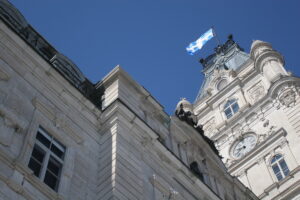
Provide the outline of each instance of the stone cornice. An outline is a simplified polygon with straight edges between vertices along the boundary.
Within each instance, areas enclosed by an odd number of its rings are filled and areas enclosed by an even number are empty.
[[[101,82],[99,82],[96,84],[96,88],[102,87],[106,88],[110,85],[117,80],[124,80],[130,84],[132,86],[148,100],[154,107],[163,112],[166,116],[168,114],[164,112],[163,107],[146,89],[139,84],[125,71],[124,71],[120,65],[117,65],[112,71],[103,78]]]
[[[257,72],[255,70],[251,70],[252,72],[244,77],[239,77],[238,74],[242,73],[243,71],[249,67],[249,65],[253,64],[253,60],[249,58],[242,66],[235,71],[233,71],[237,74],[237,77],[224,89],[229,90],[231,89],[225,89],[228,87],[235,87],[233,86],[232,86],[232,82],[235,82],[237,78],[239,80],[240,80],[242,84],[241,85],[245,83],[249,78],[249,77],[254,75],[252,74]],[[194,102],[194,108],[200,107],[202,107],[204,106],[199,106],[204,103],[207,104],[206,102],[209,101],[214,101],[211,99],[217,99],[221,97],[220,92],[217,93],[211,96],[209,95],[207,95],[203,97],[199,100]],[[199,108],[197,112],[203,111],[207,108],[206,107],[202,110],[200,109]],[[203,92],[205,92],[204,90]]]
[[[172,120],[174,120],[177,127],[181,129],[182,132],[184,132],[184,130],[190,130],[188,131],[189,135],[189,140],[196,141],[198,141],[197,142],[199,146],[207,145],[206,146],[208,147],[204,149],[209,149],[211,155],[215,158],[211,159],[219,168],[221,168],[225,169],[225,167],[223,163],[217,155],[213,151],[211,148],[204,140],[196,130],[185,122],[181,121],[176,117],[172,117]],[[198,142],[199,141],[201,141],[201,143]]]
[[[277,94],[279,89],[280,89],[282,85],[284,85],[292,83],[297,83],[299,87],[300,85],[300,79],[299,77],[291,76],[284,76],[286,77],[282,77],[278,80],[273,83],[270,87],[268,91],[268,96],[273,97],[271,98],[275,98]]]
[[[196,108],[200,106],[201,104],[205,103],[206,105],[201,108],[197,110],[194,110],[195,113],[203,113],[203,115],[202,116],[206,114],[214,109],[213,104],[223,97],[223,96],[229,92],[233,92],[231,91],[236,87],[235,91],[236,90],[242,89],[244,85],[257,75],[258,75],[258,72],[255,70],[251,70],[251,72],[246,74],[246,76],[242,77],[238,77],[233,80],[225,89],[219,92],[212,96],[206,98],[201,101],[197,102],[194,106],[194,108]],[[197,117],[200,118],[201,118],[201,116]],[[251,62],[248,63],[251,64]]]
[[[247,117],[253,113],[263,113],[262,109],[261,111],[261,106],[262,106],[269,101],[273,106],[271,107],[274,107],[274,100],[280,87],[285,84],[292,83],[298,83],[300,86],[300,78],[291,76],[286,76],[274,82],[270,87],[267,94],[257,102],[253,105],[249,106],[249,108],[244,110],[243,113],[243,117],[236,117],[231,119],[230,123],[228,122],[224,124],[223,123],[223,128],[219,127],[222,132],[221,134],[216,134],[217,137],[213,139],[217,140],[223,136],[225,132],[226,132],[232,128],[232,126],[236,124],[244,121]]]
[[[196,105],[194,105],[194,113],[197,115],[198,119],[202,117],[210,111],[214,110],[213,109],[213,104],[217,102],[225,94],[229,92],[233,93],[238,90],[242,87],[242,83],[240,79],[238,78],[236,78],[223,90],[211,97],[207,99],[205,103],[207,105],[205,106],[199,110],[196,109],[204,102],[197,102]],[[235,89],[233,92],[232,90],[235,88]]]
[[[290,194],[294,191],[298,189],[300,189],[300,180],[296,181],[294,178],[297,174],[299,177],[300,171],[300,166],[297,166],[296,168],[291,171],[290,171],[289,175],[282,179],[281,181],[274,183],[264,190],[264,192],[258,196],[260,200],[268,196],[274,190],[282,189],[282,190],[279,195],[273,196],[275,197],[269,197],[273,200],[277,200],[286,198],[286,196]],[[294,181],[293,183],[289,185],[289,187],[284,188],[284,184],[290,181]]]
[[[118,115],[123,115],[125,119],[130,119],[130,122],[137,125],[148,133],[150,137],[146,140],[148,141],[138,139],[144,147],[151,151],[156,150],[161,157],[164,157],[159,159],[166,160],[168,164],[168,162],[172,162],[174,167],[176,166],[177,173],[182,174],[185,178],[187,183],[195,184],[203,188],[203,186],[209,195],[215,198],[219,198],[212,189],[202,182],[195,176],[193,174],[188,166],[181,160],[169,149],[159,141],[159,134],[153,129],[142,119],[132,110],[127,106],[121,100],[117,99],[108,107],[102,112],[106,116],[104,121],[109,122],[109,119],[115,119],[114,123],[118,123],[119,119]],[[178,120],[177,124],[178,123],[182,125],[184,129],[188,129],[192,136],[188,136],[193,140],[197,140],[201,141],[203,140],[199,134],[191,127],[183,122]],[[215,157],[211,160],[217,161],[215,164],[225,169],[223,162],[210,150],[212,155]],[[234,181],[233,177],[224,170],[224,177],[229,181]],[[104,128],[105,126],[105,122],[103,122]],[[144,137],[145,140],[148,137]],[[242,191],[241,187],[239,187]]]
[[[104,127],[106,122],[110,123],[110,119],[115,121],[113,122],[118,124],[121,119],[117,115],[123,115],[125,119],[131,119],[130,121],[142,129],[150,136],[148,139],[149,144],[144,145],[145,141],[140,137],[136,139],[146,148],[150,151],[156,151],[158,156],[162,156],[161,160],[163,161],[172,162],[172,165],[177,174],[182,174],[181,178],[184,177],[186,183],[193,184],[189,187],[196,187],[192,185],[196,185],[206,191],[208,195],[215,199],[220,199],[216,193],[209,187],[201,181],[195,176],[187,165],[181,160],[169,149],[159,141],[160,134],[153,129],[141,118],[123,102],[119,99],[117,99],[107,107],[103,112],[105,116],[103,123]],[[194,136],[197,137],[197,135],[195,132]],[[215,154],[212,151],[211,154]],[[219,164],[222,164],[221,160]],[[109,108],[113,108],[112,110]],[[188,127],[189,129],[192,127]],[[195,130],[191,131],[194,132]],[[202,138],[197,138],[200,139]]]
[[[69,94],[75,99],[79,102],[91,113],[97,112],[101,114],[101,110],[97,108],[94,104],[75,87],[71,84],[57,71],[50,65],[52,64],[48,62],[35,53],[35,51],[30,48],[27,48],[27,46],[21,38],[15,36],[12,31],[3,24],[5,26],[1,26],[4,36],[1,38],[6,40],[6,45],[7,49],[0,54],[0,58],[7,60],[13,60],[15,63],[7,63],[10,67],[14,69],[18,73],[20,70],[20,63],[16,62],[22,62],[22,68],[26,67],[37,79],[41,80],[41,82],[45,82],[51,91],[59,93],[63,90]],[[53,85],[57,84],[59,87],[53,89]],[[27,78],[22,74],[18,74],[22,77]],[[48,85],[49,81],[56,84],[49,84]],[[0,25],[2,25],[2,21],[0,19]],[[10,58],[6,57],[10,56]]]

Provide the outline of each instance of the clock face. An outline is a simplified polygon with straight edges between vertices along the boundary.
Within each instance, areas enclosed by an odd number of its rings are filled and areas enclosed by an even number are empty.
[[[242,138],[242,139],[235,143],[235,145],[233,147],[232,153],[233,157],[237,158],[241,158],[254,148],[256,144],[256,137],[253,135],[247,135]]]

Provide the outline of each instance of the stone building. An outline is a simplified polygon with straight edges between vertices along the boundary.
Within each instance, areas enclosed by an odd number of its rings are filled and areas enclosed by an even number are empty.
[[[127,199],[134,200],[147,199],[156,200],[167,199],[190,200],[194,199],[209,200],[258,200],[256,196],[236,178],[230,175],[221,160],[215,147],[210,139],[204,135],[202,128],[192,114],[192,105],[183,99],[177,106],[176,116],[170,116],[165,113],[162,106],[140,85],[118,66],[99,82],[94,84],[89,81],[72,61],[59,52],[31,27],[19,11],[6,0],[0,0],[0,200],[40,200],[55,199],[86,200]]]
[[[283,56],[272,48],[271,44],[257,40],[252,43],[250,54],[245,53],[241,47],[229,36],[228,41],[223,45],[218,47],[215,53],[205,59],[201,59],[205,79],[192,109],[198,120],[198,124],[202,124],[206,136],[212,139],[223,158],[223,161],[231,174],[252,190],[260,199],[269,199],[300,200],[300,194],[300,114],[300,79],[285,70]]]

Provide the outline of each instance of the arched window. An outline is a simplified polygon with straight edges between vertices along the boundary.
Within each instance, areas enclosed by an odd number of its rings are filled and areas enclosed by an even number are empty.
[[[227,118],[228,119],[232,117],[237,111],[238,113],[239,107],[239,106],[236,99],[230,99],[232,100],[228,100],[226,104],[224,106],[224,112]]]
[[[274,156],[271,161],[271,166],[273,170],[273,171],[276,176],[278,180],[279,181],[283,179],[283,178],[289,174],[289,169],[283,157],[281,157],[283,156],[278,154]]]

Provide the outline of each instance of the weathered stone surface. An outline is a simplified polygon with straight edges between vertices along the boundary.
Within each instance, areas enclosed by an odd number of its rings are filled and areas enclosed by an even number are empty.
[[[49,43],[25,23],[22,31],[14,23],[17,19],[13,11],[4,23],[3,15],[0,16],[0,87],[0,198],[9,200],[56,199],[88,200],[125,199],[135,200],[146,199],[209,199],[213,200],[233,198],[234,194],[236,199],[258,199],[253,193],[247,192],[245,187],[228,174],[217,154],[211,149],[212,144],[192,126],[176,118],[168,116],[163,110],[162,106],[140,85],[136,82],[119,66],[115,68],[97,84],[93,85],[80,73],[75,64],[57,52]],[[29,167],[34,145],[42,145],[43,140],[36,138],[38,130],[46,132],[52,143],[51,151],[45,146],[39,146],[46,155],[42,160],[42,171],[37,177]],[[59,182],[57,191],[52,189],[45,183],[42,174],[51,170],[46,163],[52,157],[62,161],[62,168],[58,174]],[[65,148],[64,156],[58,159],[53,149],[55,145]],[[193,162],[197,162],[199,169],[192,171],[189,165]],[[0,4],[0,12],[7,12],[7,4]],[[205,174],[203,181],[199,178],[201,173]],[[236,193],[233,194],[232,187],[234,185]],[[35,37],[36,45],[32,42]],[[289,117],[294,120],[292,113]]]
[[[251,48],[251,58],[241,67],[235,69],[235,78],[225,72],[218,75],[214,74],[216,80],[221,78],[228,80],[227,85],[220,90],[211,86],[210,96],[204,99],[195,102],[193,111],[198,117],[198,124],[203,124],[205,129],[209,132],[208,136],[213,140],[217,146],[225,164],[231,174],[238,177],[240,181],[252,190],[257,195],[262,199],[291,199],[298,194],[300,194],[299,181],[296,177],[300,175],[299,166],[300,159],[299,134],[300,126],[299,115],[300,101],[299,94],[300,78],[289,75],[283,67],[284,63],[282,55],[272,49],[271,45],[265,42],[259,41],[254,41]],[[279,182],[272,168],[271,161],[275,154],[283,156],[288,168],[290,172],[284,176],[281,168],[281,172],[283,179]],[[237,111],[230,118],[226,118],[224,106],[229,99],[236,99],[239,107],[238,113]],[[243,139],[250,135],[254,136],[255,140],[250,145],[250,150],[243,151],[248,148],[247,142],[243,143]],[[242,144],[241,149],[237,148],[238,144]],[[207,75],[206,79],[209,81],[211,77]],[[211,69],[218,66],[212,64]],[[229,52],[223,56],[228,57]],[[214,118],[213,126],[211,122]]]

